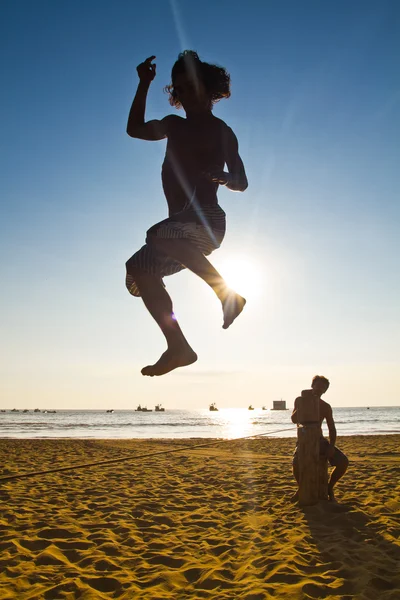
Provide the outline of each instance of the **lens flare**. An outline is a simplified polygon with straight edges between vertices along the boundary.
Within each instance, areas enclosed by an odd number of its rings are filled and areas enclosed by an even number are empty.
[[[254,299],[261,296],[265,281],[265,276],[264,269],[255,261],[248,257],[240,256],[222,260],[216,266],[218,270],[225,280],[228,286],[243,296],[247,299]]]

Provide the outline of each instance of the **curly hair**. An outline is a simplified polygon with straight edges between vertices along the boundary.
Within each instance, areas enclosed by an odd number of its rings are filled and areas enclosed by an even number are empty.
[[[185,50],[179,54],[178,58],[172,68],[171,77],[172,83],[163,88],[169,95],[169,101],[171,105],[181,109],[182,105],[174,88],[174,82],[177,75],[184,73],[189,73],[191,77],[200,79],[205,87],[206,91],[209,96],[211,105],[213,105],[221,99],[230,97],[230,76],[226,69],[222,67],[204,62],[200,60],[197,52],[190,50]]]
[[[321,382],[325,387],[325,392],[329,388],[330,384],[329,380],[325,377],[320,375],[315,375],[312,380],[312,384],[317,382]]]

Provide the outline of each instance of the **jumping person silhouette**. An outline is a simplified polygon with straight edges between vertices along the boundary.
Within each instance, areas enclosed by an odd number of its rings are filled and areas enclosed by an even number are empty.
[[[243,163],[239,155],[237,138],[226,123],[212,114],[213,103],[230,96],[230,77],[224,68],[201,61],[195,51],[183,51],[172,68],[171,84],[165,88],[171,105],[186,110],[186,119],[175,115],[168,115],[161,120],[145,121],[146,100],[149,87],[156,74],[155,56],[151,56],[137,67],[140,82],[128,116],[127,133],[134,138],[155,141],[167,138],[166,153],[162,168],[162,183],[169,210],[169,217],[147,230],[146,244],[127,261],[126,287],[133,296],[141,296],[146,307],[159,326],[167,341],[167,349],[155,364],[144,367],[141,372],[148,376],[160,376],[180,367],[191,365],[198,357],[185,338],[173,312],[172,301],[164,286],[163,277],[187,268],[204,280],[213,290],[221,302],[223,313],[223,328],[227,329],[244,308],[246,300],[227,286],[226,282],[206,257],[221,244],[225,234],[225,213],[218,204],[217,189],[221,184],[234,191],[244,191],[248,184]],[[229,172],[223,171],[226,163]]]

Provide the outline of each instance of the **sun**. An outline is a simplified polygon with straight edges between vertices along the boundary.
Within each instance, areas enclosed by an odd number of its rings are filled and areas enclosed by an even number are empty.
[[[241,255],[228,257],[230,259],[222,259],[216,266],[218,270],[226,282],[228,286],[248,299],[251,298],[253,299],[261,296],[264,283],[264,275],[263,270],[257,262],[247,256]]]

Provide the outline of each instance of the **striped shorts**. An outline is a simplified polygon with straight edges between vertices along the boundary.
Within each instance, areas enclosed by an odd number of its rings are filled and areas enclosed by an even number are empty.
[[[166,239],[186,239],[195,245],[204,255],[208,255],[214,250],[220,247],[224,237],[226,228],[225,213],[218,204],[200,207],[195,207],[192,203],[179,212],[153,226],[147,231],[146,244],[129,259],[126,264],[127,271],[126,280],[126,287],[133,296],[140,297],[140,292],[137,286],[132,273],[132,267],[156,276],[162,281],[163,277],[175,274],[184,269],[185,266],[156,249],[148,240],[153,236]]]

